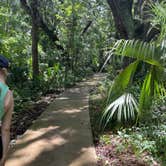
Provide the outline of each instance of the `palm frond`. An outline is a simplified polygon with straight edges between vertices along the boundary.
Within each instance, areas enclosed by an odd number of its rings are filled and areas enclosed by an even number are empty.
[[[161,48],[163,53],[161,57],[161,58],[163,62],[163,64],[165,64],[166,66],[166,37],[163,41],[162,39],[161,46]]]
[[[116,42],[112,50],[111,50],[115,55],[124,56],[130,57],[138,60],[143,61],[149,64],[157,66],[162,68],[163,66],[161,58],[162,53],[162,49],[159,47],[157,47],[155,43],[148,43],[136,40],[120,40]]]
[[[152,102],[153,98],[158,97],[164,97],[166,94],[166,90],[164,86],[162,81],[161,80],[161,75],[163,71],[153,66],[152,65],[151,69],[146,76],[142,87],[139,102],[139,112],[141,113],[150,109]]]
[[[121,123],[128,123],[132,121],[135,121],[137,117],[138,111],[138,104],[136,100],[132,94],[130,93],[124,93],[123,95],[118,98],[110,104],[107,107],[104,111],[100,122],[100,127],[103,129],[108,125],[110,121],[114,119]]]
[[[150,20],[150,21],[153,27],[154,26],[158,27],[159,24],[160,26],[160,30],[161,30],[159,38],[161,40],[166,37],[166,2],[165,0],[161,2],[151,3],[149,5],[151,9],[152,12],[151,16],[152,14],[152,16]]]
[[[166,11],[165,13],[166,5],[166,1],[165,0],[159,3],[159,2],[154,3],[150,3],[149,6],[150,6],[153,13],[153,19],[156,19],[152,21],[157,21],[158,23],[162,22],[160,23],[166,23]]]

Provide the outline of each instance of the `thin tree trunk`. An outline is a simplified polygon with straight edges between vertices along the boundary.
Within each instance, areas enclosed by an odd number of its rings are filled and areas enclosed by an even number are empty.
[[[38,54],[38,29],[37,25],[36,25],[34,20],[32,20],[32,62],[33,74],[33,78],[37,77],[39,74],[39,69]]]
[[[32,61],[33,75],[33,79],[35,79],[39,74],[39,69],[38,54],[38,29],[37,18],[38,20],[37,9],[38,2],[37,0],[33,0],[31,4],[32,14],[32,29],[31,34],[32,32],[31,36],[32,34]]]

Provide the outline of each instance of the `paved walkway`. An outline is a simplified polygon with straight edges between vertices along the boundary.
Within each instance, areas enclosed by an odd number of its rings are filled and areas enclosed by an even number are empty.
[[[51,104],[48,108],[34,123],[30,129],[26,131],[22,138],[18,139],[15,147],[10,150],[9,157],[5,166],[96,166],[96,155],[92,139],[88,107],[89,89],[95,85],[99,80],[103,79],[103,75],[98,74],[92,78],[87,81],[82,82],[75,86],[74,88],[68,89]]]

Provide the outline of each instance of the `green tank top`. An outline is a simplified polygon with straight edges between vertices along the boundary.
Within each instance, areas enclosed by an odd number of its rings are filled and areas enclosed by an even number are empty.
[[[1,81],[0,84],[0,121],[1,121],[5,112],[4,109],[4,100],[7,93],[9,89],[9,87],[3,83]]]

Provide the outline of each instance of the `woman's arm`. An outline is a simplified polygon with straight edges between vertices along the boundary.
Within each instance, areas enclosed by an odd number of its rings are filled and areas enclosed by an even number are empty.
[[[5,113],[4,117],[2,121],[2,127],[1,129],[2,137],[3,151],[2,162],[5,162],[7,154],[9,148],[10,138],[10,130],[12,115],[13,110],[14,106],[13,95],[11,91],[9,91],[6,96],[5,99]]]

